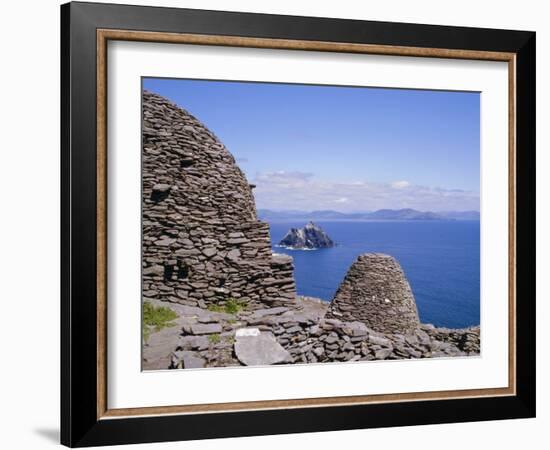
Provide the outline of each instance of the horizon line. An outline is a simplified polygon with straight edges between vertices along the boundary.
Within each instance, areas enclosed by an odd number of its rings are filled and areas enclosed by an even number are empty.
[[[369,210],[344,211],[333,209],[319,209],[311,210],[289,209],[277,209],[266,207],[258,207],[257,205],[257,210],[268,210],[274,212],[296,212],[303,213],[326,212],[335,212],[345,214],[355,214],[368,213],[386,210],[393,211],[413,210],[414,211],[425,213],[431,212],[435,213],[439,213],[458,212],[456,213],[475,212],[480,213],[480,210],[472,209],[459,210],[459,209],[431,210],[421,210],[413,208],[408,207],[400,208],[381,208]]]

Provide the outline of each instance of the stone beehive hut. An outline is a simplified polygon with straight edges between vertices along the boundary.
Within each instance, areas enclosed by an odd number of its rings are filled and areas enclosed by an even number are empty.
[[[268,224],[261,222],[257,219],[252,189],[233,157],[221,142],[203,125],[191,115],[161,96],[144,91],[142,116],[142,285],[144,297],[203,307],[231,298],[241,299],[251,305],[258,304],[281,305],[295,300],[292,258],[282,255],[272,255]]]
[[[346,321],[358,321],[362,322],[372,329],[384,333],[410,333],[420,325],[415,300],[407,280],[399,264],[393,257],[383,254],[373,253],[360,255],[349,270],[330,305],[326,317],[340,319]]]

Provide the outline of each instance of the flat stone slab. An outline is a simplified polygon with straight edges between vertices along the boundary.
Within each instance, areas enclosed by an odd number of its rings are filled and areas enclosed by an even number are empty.
[[[181,368],[187,369],[194,368],[205,368],[205,360],[199,357],[195,352],[189,351],[176,351],[173,355],[173,362],[176,367]]]
[[[354,337],[364,336],[368,335],[368,329],[367,327],[364,323],[355,321],[357,322],[351,322],[345,325],[343,329],[344,332],[348,335]]]
[[[256,310],[252,312],[251,318],[254,319],[260,318],[271,315],[278,315],[283,313],[289,310],[289,308],[285,307],[275,307],[273,308],[269,308]]]
[[[381,360],[385,359],[392,353],[392,349],[386,349],[388,348],[384,349],[380,349],[375,352],[375,358]]]
[[[236,337],[251,337],[258,336],[261,334],[259,329],[257,328],[241,328],[236,331]]]
[[[198,317],[197,320],[198,322],[204,324],[215,323],[219,322],[219,319],[211,316],[212,315],[204,315],[206,316]]]
[[[196,335],[212,334],[217,333],[222,333],[222,326],[218,323],[207,324],[193,323],[190,327],[191,334]]]
[[[205,350],[209,348],[209,342],[207,336],[203,335],[198,336],[186,335],[188,336],[183,336],[179,338],[179,343],[181,347],[185,350],[191,349],[196,350]]]
[[[273,253],[272,256],[272,264],[275,265],[281,265],[292,264],[293,262],[293,258],[289,255],[278,253]]]
[[[236,334],[236,341],[234,345],[235,353],[240,362],[247,366],[256,366],[277,364],[290,361],[291,357],[290,353],[279,344],[271,333],[262,333],[258,334],[259,331],[256,327],[251,329],[240,329]],[[245,330],[255,330],[247,335]]]
[[[389,339],[371,334],[368,337],[369,342],[374,345],[378,345],[388,347],[392,345],[391,341]]]
[[[158,192],[166,192],[170,191],[171,187],[170,185],[166,184],[155,184],[153,187],[153,191]]]

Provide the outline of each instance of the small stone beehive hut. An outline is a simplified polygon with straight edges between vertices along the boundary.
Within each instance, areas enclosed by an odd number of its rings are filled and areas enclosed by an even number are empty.
[[[361,254],[350,268],[329,307],[326,317],[340,319],[346,321],[359,321],[364,323],[373,330],[386,333],[395,333],[406,334],[416,329],[420,324],[415,300],[407,280],[398,262],[391,256],[377,253]]]
[[[231,298],[237,298],[252,304],[280,305],[295,300],[292,257],[272,254],[268,223],[258,221],[251,187],[227,149],[207,128],[191,115],[161,96],[143,91],[142,127],[142,285],[144,297],[203,307]]]

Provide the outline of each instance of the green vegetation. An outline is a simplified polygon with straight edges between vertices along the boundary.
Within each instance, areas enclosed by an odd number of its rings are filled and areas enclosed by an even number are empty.
[[[217,304],[211,304],[210,306],[209,304],[207,308],[209,311],[222,313],[225,312],[224,307],[223,305]]]
[[[225,303],[224,308],[225,306],[225,312],[229,314],[236,314],[242,310],[243,309],[243,305],[237,300],[233,298],[229,298]]]
[[[159,331],[166,327],[176,326],[172,321],[178,317],[174,311],[166,307],[156,307],[148,302],[143,302],[142,307],[142,334],[144,342],[147,342],[152,331]]]
[[[231,314],[236,314],[242,310],[244,306],[243,302],[240,301],[234,298],[229,298],[224,302],[216,304],[209,305],[207,309],[210,311]]]
[[[220,334],[216,333],[214,334],[212,334],[208,335],[208,341],[212,344],[216,344],[220,342],[221,341],[221,337]]]

